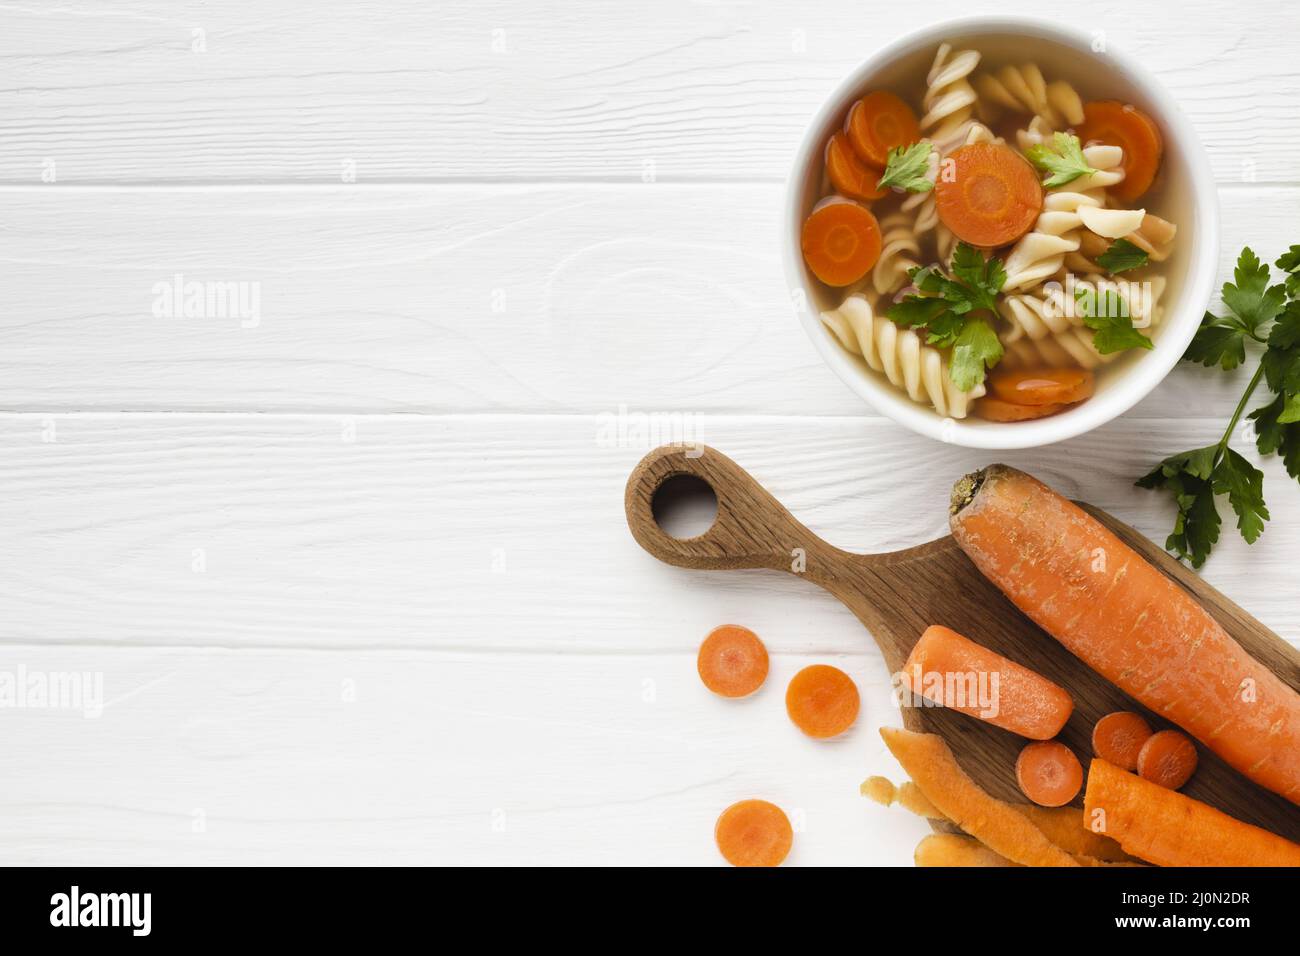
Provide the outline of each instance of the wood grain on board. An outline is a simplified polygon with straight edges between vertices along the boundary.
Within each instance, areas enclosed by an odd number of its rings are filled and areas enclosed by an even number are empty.
[[[704,445],[673,445],[650,452],[629,477],[625,499],[628,525],[639,544],[662,562],[699,570],[765,569],[796,574],[833,593],[862,622],[881,649],[888,670],[898,672],[924,629],[934,623],[947,626],[1068,688],[1076,707],[1058,738],[1084,759],[1091,752],[1091,730],[1101,716],[1121,709],[1143,712],[1157,729],[1170,726],[1079,660],[1020,612],[970,561],[950,536],[896,552],[864,555],[842,551],[813,534],[730,458]],[[1096,509],[1090,508],[1112,531],[1181,586],[1187,589],[1246,651],[1300,691],[1300,653],[1194,574],[1190,573],[1134,529]],[[1014,763],[1025,740],[1016,734],[945,708],[905,707],[901,712],[907,728],[940,734],[948,741],[961,765],[984,790],[1011,802],[1024,802],[1014,781]],[[1300,842],[1300,811],[1289,801],[1254,784],[1201,746],[1198,771],[1182,792],[1248,822]],[[676,539],[662,530],[653,513],[653,499],[665,481],[676,476],[693,476],[710,486],[717,499],[717,519],[703,534]]]

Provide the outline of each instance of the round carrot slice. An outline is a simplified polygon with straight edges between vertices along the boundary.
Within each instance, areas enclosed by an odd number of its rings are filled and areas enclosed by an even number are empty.
[[[988,396],[976,400],[973,407],[974,413],[979,417],[989,421],[1004,423],[1026,421],[1050,416],[1064,410],[1067,406],[1063,404],[1029,405],[1008,402],[996,397]]]
[[[869,210],[854,202],[839,201],[828,203],[815,210],[803,224],[801,246],[806,263],[817,278],[829,286],[847,286],[861,279],[875,264],[881,251],[881,235],[878,222]]]
[[[1032,227],[1042,209],[1043,191],[1038,176],[1031,165],[1016,151],[1006,145],[993,143],[976,143],[959,148],[945,158],[935,189],[938,216],[957,238],[976,246],[988,248],[1005,245],[1021,237]]]
[[[1195,746],[1187,736],[1175,730],[1166,730],[1154,734],[1148,738],[1139,751],[1137,761],[1137,774],[1147,780],[1172,790],[1178,790],[1191,778],[1198,764],[1198,756]]]
[[[828,177],[836,192],[849,198],[866,201],[873,201],[881,198],[889,192],[889,188],[879,189],[877,184],[883,173],[881,169],[872,167],[863,162],[854,151],[845,132],[835,132],[828,141],[825,152],[825,163]]]
[[[1083,774],[1080,762],[1070,749],[1058,741],[1047,741],[1028,744],[1021,752],[1017,760],[1015,769],[1018,785],[1027,798],[1038,805],[1050,807],[1062,806],[1070,802],[1078,793],[1082,786]]]
[[[846,118],[845,131],[854,150],[865,163],[882,169],[887,165],[889,150],[917,142],[920,137],[918,119],[909,105],[895,94],[885,91],[876,91],[868,94],[854,104]]]
[[[1091,396],[1094,389],[1095,377],[1092,371],[1079,368],[1058,368],[1033,370],[997,368],[989,374],[989,392],[1002,401],[1023,405],[1038,406],[1075,403]]]
[[[1145,193],[1151,186],[1158,171],[1163,155],[1163,140],[1156,124],[1149,116],[1134,106],[1116,101],[1094,101],[1084,105],[1084,121],[1076,132],[1083,143],[1098,142],[1121,147],[1123,151],[1122,167],[1125,178],[1109,190],[1115,197],[1125,202],[1132,202]]]
[[[843,733],[855,722],[860,704],[859,693],[852,679],[840,669],[829,665],[811,665],[798,672],[788,685],[786,697],[787,711],[793,723],[804,733],[815,738],[830,738]]]
[[[793,840],[793,830],[785,813],[775,805],[765,800],[749,799],[734,804],[722,812],[715,826],[715,839],[720,852],[727,861],[736,867],[774,867],[779,865],[789,853]]]
[[[709,690],[723,697],[735,698],[747,696],[757,690],[764,682],[769,670],[769,658],[765,646],[755,633],[748,629],[737,625],[723,625],[712,630],[700,646],[697,661],[698,675]]]
[[[1092,734],[1092,747],[1096,756],[1130,772],[1137,768],[1139,751],[1152,734],[1150,726],[1142,716],[1133,712],[1113,712],[1098,720]]]

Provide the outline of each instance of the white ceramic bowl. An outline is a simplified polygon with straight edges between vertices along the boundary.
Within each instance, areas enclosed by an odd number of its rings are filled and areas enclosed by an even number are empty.
[[[1104,52],[1093,51],[1093,36],[1045,22],[1015,18],[979,17],[952,21],[919,30],[876,51],[837,87],[811,120],[799,147],[787,185],[782,227],[783,261],[790,286],[807,332],[830,367],[872,407],[918,433],[967,447],[997,449],[1037,447],[1080,435],[1119,416],[1149,393],[1178,361],[1195,332],[1211,295],[1218,263],[1218,197],[1208,162],[1191,124],[1171,97],[1143,67],[1108,45]],[[959,49],[972,44],[993,64],[1036,62],[1048,78],[1073,82],[1085,99],[1117,99],[1135,104],[1154,118],[1164,136],[1165,155],[1155,191],[1142,202],[1179,226],[1174,252],[1159,268],[1168,279],[1160,325],[1152,331],[1154,350],[1127,353],[1100,372],[1095,396],[1056,416],[1023,423],[994,423],[973,418],[945,420],[932,409],[915,402],[840,346],[819,318],[822,310],[838,308],[844,293],[822,286],[805,267],[800,246],[801,225],[819,198],[825,142],[841,125],[851,103],[873,88],[890,89],[917,103],[938,44],[947,41]]]

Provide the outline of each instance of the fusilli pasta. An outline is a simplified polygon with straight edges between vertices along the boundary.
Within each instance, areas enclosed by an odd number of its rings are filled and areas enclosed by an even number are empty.
[[[870,301],[863,295],[850,295],[837,310],[822,312],[822,320],[845,349],[862,357],[869,367],[884,374],[891,384],[904,390],[913,401],[931,404],[940,415],[965,418],[972,400],[982,396],[985,390],[982,384],[964,393],[951,381],[946,360],[940,351],[924,343],[918,332],[901,328],[885,316],[876,314]]]
[[[939,47],[927,79],[927,89],[922,101],[924,114],[920,121],[920,128],[923,134],[933,142],[941,155],[947,153],[964,142],[969,131],[977,95],[968,78],[979,63],[980,54],[973,50],[954,51],[950,44],[943,43]]]
[[[1028,63],[1017,66],[1007,65],[994,72],[978,75],[974,80],[986,118],[991,118],[994,114],[990,107],[1000,107],[1041,117],[1054,131],[1082,123],[1084,118],[1082,101],[1079,95],[1069,83],[1062,81],[1047,83],[1036,64]]]
[[[1058,273],[1065,265],[1066,256],[1080,248],[1083,215],[1080,209],[1101,210],[1105,203],[1105,189],[1122,180],[1122,148],[1106,146],[1091,146],[1083,150],[1085,159],[1094,171],[1045,196],[1043,210],[1031,231],[1020,239],[1008,254],[1005,264],[1007,279],[1003,287],[1005,291],[1025,290]],[[1108,210],[1098,214],[1104,217],[1108,211],[1112,216],[1125,214],[1123,210]]]
[[[873,270],[872,277],[873,286],[878,295],[892,294],[908,283],[908,271],[919,266],[920,245],[914,231],[913,218],[902,210],[886,216],[881,222],[882,246],[879,258]]]

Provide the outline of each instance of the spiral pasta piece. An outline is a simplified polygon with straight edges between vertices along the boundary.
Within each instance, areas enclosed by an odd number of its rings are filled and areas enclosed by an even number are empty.
[[[980,62],[980,52],[972,50],[954,51],[949,43],[941,43],[927,78],[927,88],[922,100],[923,115],[920,121],[920,128],[923,134],[934,143],[942,156],[964,142],[970,129],[977,95],[968,78]]]
[[[951,380],[947,362],[939,350],[924,343],[919,333],[900,327],[883,315],[877,315],[868,299],[861,295],[850,295],[838,309],[821,313],[822,321],[846,350],[861,357],[871,369],[883,373],[891,384],[903,390],[914,401],[931,405],[940,415],[955,418],[966,418],[971,401],[985,394],[983,383],[966,392],[961,391]]]
[[[925,192],[913,193],[908,194],[901,204],[901,210],[912,215],[914,234],[918,236],[927,234],[940,223],[933,189]],[[926,177],[931,183],[936,183],[940,166],[940,155],[937,148],[931,151],[928,158]]]
[[[1085,328],[1070,327],[1064,331],[1038,339],[1023,338],[1004,344],[1004,355],[1000,364],[1010,368],[1019,368],[1040,366],[1053,367],[1066,367],[1074,365],[1087,369],[1093,369],[1110,362],[1124,353],[1100,354],[1092,343],[1092,331]]]
[[[1005,261],[1007,277],[1003,287],[1004,292],[1027,289],[1056,274],[1063,267],[1066,255],[1077,250],[1080,245],[1079,232],[1082,226],[1079,209],[1086,206],[1099,207],[1102,199],[1082,192],[1055,191],[1046,193],[1043,209],[1032,230],[1015,243]]]
[[[919,266],[920,244],[913,227],[913,218],[901,210],[887,216],[881,221],[882,243],[880,255],[872,273],[872,283],[877,295],[892,294],[909,282],[908,271]]]
[[[1134,328],[1145,329],[1157,324],[1161,316],[1160,299],[1166,287],[1166,277],[1156,276],[1149,280],[1078,280],[1065,283],[1051,283],[1037,293],[1005,295],[999,304],[999,311],[1006,324],[999,337],[1011,362],[1026,365],[1035,361],[1053,364],[1069,364],[1068,359],[1086,368],[1092,368],[1111,360],[1115,355],[1103,355],[1092,345],[1093,331],[1086,326],[1083,311],[1078,305],[1077,294],[1086,290],[1099,297],[1108,291],[1124,300]]]
[[[1123,151],[1121,147],[1102,144],[1083,147],[1082,153],[1086,162],[1094,171],[1078,178],[1067,184],[1072,191],[1097,195],[1104,200],[1104,191],[1123,180],[1124,174],[1122,167]]]
[[[1062,81],[1047,82],[1036,64],[1027,63],[1019,65],[1007,65],[992,73],[981,74],[973,79],[981,98],[980,103],[990,119],[992,115],[991,107],[1000,107],[1016,112],[1026,112],[1043,120],[1053,130],[1059,130],[1082,123],[1084,118],[1082,99],[1070,83]]]

